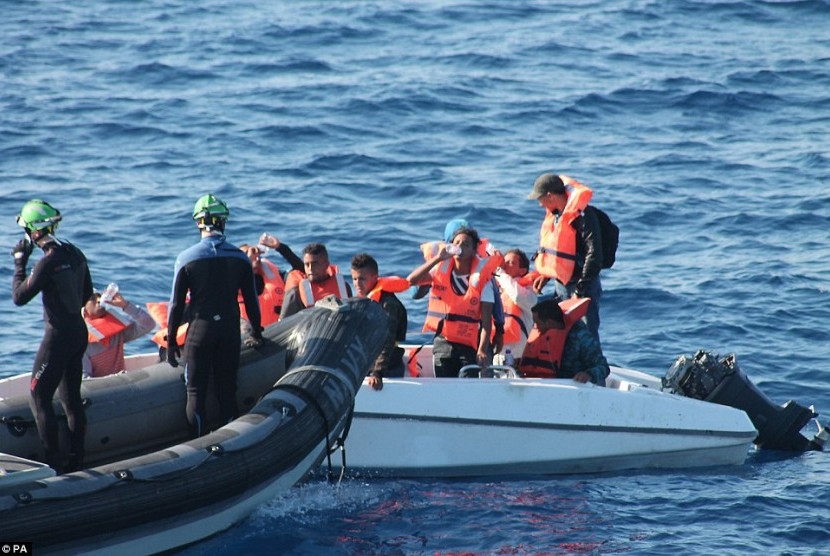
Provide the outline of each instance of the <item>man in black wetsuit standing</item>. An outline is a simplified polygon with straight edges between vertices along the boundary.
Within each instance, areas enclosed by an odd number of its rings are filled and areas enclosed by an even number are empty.
[[[186,413],[192,439],[208,433],[206,418],[206,393],[212,374],[219,405],[220,415],[223,425],[239,416],[236,398],[236,385],[241,343],[238,292],[242,292],[246,310],[252,330],[251,337],[246,340],[246,345],[258,346],[262,340],[261,319],[252,266],[247,256],[240,249],[226,241],[224,232],[229,210],[226,204],[211,193],[200,198],[194,207],[193,218],[201,232],[201,241],[180,253],[175,262],[173,286],[169,307],[168,330],[177,330],[182,322],[186,297],[190,292],[189,311],[191,317],[186,339],[184,356],[187,397]],[[174,367],[178,366],[179,348],[172,341],[166,355],[169,363]]]
[[[78,470],[83,467],[84,441],[86,422],[80,391],[82,378],[82,359],[88,343],[87,330],[80,310],[93,293],[92,281],[85,256],[77,247],[53,235],[61,218],[60,212],[46,202],[36,199],[25,204],[16,220],[27,235],[12,250],[15,266],[12,289],[13,301],[18,306],[25,305],[41,292],[44,311],[44,335],[35,359],[30,386],[30,402],[46,457],[46,463],[60,473]],[[58,426],[52,402],[56,391],[67,418],[70,454],[66,465],[59,449]],[[27,278],[27,263],[35,244],[42,249],[45,254],[35,265],[31,274]]]

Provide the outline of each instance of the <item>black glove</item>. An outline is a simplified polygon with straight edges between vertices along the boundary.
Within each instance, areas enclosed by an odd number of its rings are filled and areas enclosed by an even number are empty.
[[[168,346],[167,353],[167,360],[169,364],[173,367],[178,367],[178,358],[181,354],[179,345],[173,344]]]
[[[253,333],[252,331],[251,335],[244,340],[244,345],[247,347],[255,348],[260,346],[263,342],[263,338],[261,333]]]
[[[33,250],[34,246],[33,242],[28,239],[29,238],[24,238],[19,241],[10,253],[14,256],[15,261],[21,260],[25,263],[27,261]]]

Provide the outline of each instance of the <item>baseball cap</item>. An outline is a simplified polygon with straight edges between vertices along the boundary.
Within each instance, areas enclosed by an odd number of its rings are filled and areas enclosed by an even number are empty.
[[[564,183],[558,175],[550,173],[546,173],[539,176],[534,182],[532,191],[527,198],[531,200],[536,200],[548,193],[557,194],[566,194]]]

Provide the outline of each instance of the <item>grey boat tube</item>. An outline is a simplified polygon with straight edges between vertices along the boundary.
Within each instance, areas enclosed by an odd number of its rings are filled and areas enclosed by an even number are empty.
[[[156,451],[74,472],[0,490],[0,520],[3,538],[32,540],[37,554],[95,552],[153,553],[189,544],[213,534],[244,518],[259,504],[294,485],[322,462],[330,441],[346,427],[356,393],[371,363],[381,350],[387,332],[385,314],[377,303],[368,300],[324,301],[267,329],[266,344],[259,352],[246,354],[246,365],[259,364],[272,358],[279,367],[288,362],[287,373],[262,393],[262,397],[245,415],[205,436]]]

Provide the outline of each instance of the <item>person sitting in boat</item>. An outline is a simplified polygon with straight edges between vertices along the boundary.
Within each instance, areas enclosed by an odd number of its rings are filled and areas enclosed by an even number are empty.
[[[303,261],[288,246],[272,235],[264,233],[261,237],[258,245],[241,244],[240,248],[248,257],[251,262],[254,273],[260,308],[261,318],[261,326],[265,327],[278,321],[281,313],[285,294],[285,280],[288,272],[281,272],[279,268],[273,261],[263,258],[263,249],[275,249],[291,266],[293,270],[304,271]],[[247,321],[248,317],[244,307],[244,301],[240,296],[239,300],[241,317]]]
[[[585,319],[591,333],[600,341],[599,329],[600,323],[599,307],[602,291],[600,275],[603,264],[601,228],[595,210],[587,210],[593,193],[589,187],[568,176],[545,173],[536,179],[528,199],[537,201],[545,211],[545,217],[540,230],[540,245],[535,258],[535,268],[540,274],[533,285],[538,294],[550,279],[554,279],[555,294],[564,299],[572,297],[588,298],[592,300]]]
[[[590,300],[585,298],[571,298],[561,302],[554,297],[539,302],[531,308],[535,326],[524,351],[519,368],[520,373],[526,378],[571,378],[580,383],[592,382],[604,387],[606,378],[610,373],[610,369],[598,341],[581,319],[587,311]]]
[[[320,243],[311,243],[303,249],[303,260],[304,272],[297,270],[291,270],[286,279],[286,292],[283,302],[281,318],[285,318],[305,308],[313,306],[315,302],[333,293],[339,300],[351,297],[352,293],[350,288],[341,275],[337,266],[330,264],[326,246]]]
[[[88,345],[83,358],[83,372],[84,378],[103,376],[119,372],[125,369],[124,344],[139,338],[150,332],[155,326],[155,321],[151,315],[141,307],[137,306],[130,302],[119,292],[115,292],[111,298],[103,301],[99,292],[94,292],[83,308],[83,314],[88,332]],[[118,308],[119,312],[108,310],[105,304]]]
[[[443,241],[433,241],[420,244],[425,263],[437,254],[441,246],[451,243],[453,237],[456,231],[463,227],[473,228],[465,218],[459,217],[449,220],[445,227]],[[494,333],[491,339],[491,354],[502,352],[504,347],[504,337],[505,315],[503,305],[500,296],[496,296],[493,308]],[[476,257],[487,258],[493,253],[494,249],[487,238],[480,238],[476,251]],[[428,294],[430,287],[428,278],[425,283],[418,285],[412,295],[412,299],[420,299]],[[493,277],[493,288],[498,287]]]
[[[480,241],[477,230],[463,226],[454,233],[451,246],[442,245],[434,256],[414,270],[406,279],[411,283],[421,283],[427,278],[431,278],[431,289],[426,319],[423,330],[435,332],[433,351],[435,377],[457,377],[461,368],[467,365],[478,364],[483,370],[490,364],[490,333],[492,325],[492,310],[495,298],[491,277],[503,258],[497,255],[482,258],[475,254]],[[450,254],[449,247],[456,253]]]
[[[495,278],[498,288],[505,315],[504,334],[504,354],[509,350],[515,360],[514,364],[518,365],[533,326],[533,321],[531,309],[537,301],[537,295],[533,288],[533,282],[538,273],[529,271],[530,262],[528,257],[522,249],[515,248],[507,251],[504,255],[504,261],[495,273]]]
[[[351,261],[351,274],[355,295],[362,298],[368,297],[380,304],[388,318],[388,335],[382,351],[373,364],[367,380],[369,386],[376,390],[383,389],[383,377],[403,377],[405,368],[403,358],[404,352],[403,348],[398,347],[398,343],[405,342],[408,325],[407,311],[395,294],[409,290],[410,283],[404,278],[397,276],[380,277],[377,261],[369,254],[361,253],[354,256]]]

